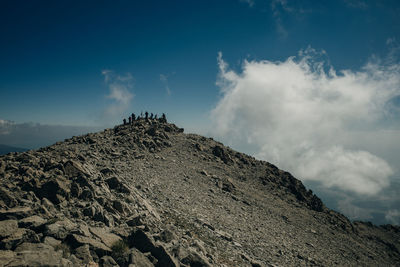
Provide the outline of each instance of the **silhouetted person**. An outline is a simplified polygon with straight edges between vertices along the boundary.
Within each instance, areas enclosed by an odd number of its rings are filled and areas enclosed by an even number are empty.
[[[143,118],[143,112],[141,112],[140,117],[141,118]]]
[[[129,124],[133,123],[132,122],[132,117],[130,115],[129,120]]]
[[[160,122],[167,123],[167,121],[165,113],[163,113],[160,119]]]
[[[125,118],[123,120],[123,125],[126,125],[126,121],[127,122]]]
[[[148,114],[149,115],[147,111],[145,113],[145,120],[149,119],[148,118]]]
[[[136,117],[134,113],[133,112],[131,116],[132,118],[132,122],[136,120]]]
[[[154,116],[152,112],[150,115],[150,119],[152,120]]]
[[[154,118],[155,118],[156,121],[158,119],[158,115],[156,113]]]

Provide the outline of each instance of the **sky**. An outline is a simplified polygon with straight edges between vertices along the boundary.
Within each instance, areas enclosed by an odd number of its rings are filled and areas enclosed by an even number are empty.
[[[38,148],[75,135],[96,131],[119,124],[129,113],[147,111],[167,114],[168,119],[188,131],[214,137],[235,149],[273,163],[290,172],[320,196],[327,205],[354,220],[367,220],[379,224],[387,223],[400,224],[400,31],[400,1],[338,0],[334,1],[263,0],[175,1],[2,1],[0,5],[0,143],[27,148]]]

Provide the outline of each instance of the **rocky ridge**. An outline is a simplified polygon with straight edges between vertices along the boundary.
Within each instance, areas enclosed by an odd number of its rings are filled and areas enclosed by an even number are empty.
[[[400,228],[396,226],[375,226],[369,223],[351,222],[344,216],[325,207],[321,200],[290,174],[271,164],[235,151],[212,139],[192,134],[184,134],[182,128],[159,120],[141,119],[127,125],[122,125],[100,132],[72,138],[38,150],[19,153],[11,153],[0,157],[0,266],[245,266],[355,266],[396,266],[400,261]]]

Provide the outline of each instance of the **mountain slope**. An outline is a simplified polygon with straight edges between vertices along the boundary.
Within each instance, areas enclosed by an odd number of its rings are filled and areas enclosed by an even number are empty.
[[[394,265],[400,261],[400,227],[390,226],[377,227],[366,223],[351,223],[346,217],[325,207],[320,199],[305,189],[301,182],[273,165],[234,151],[211,139],[192,134],[184,134],[181,128],[156,120],[140,120],[131,125],[123,125],[97,133],[73,138],[39,150],[0,157],[0,178],[0,265],[10,266],[39,265],[59,265],[68,266],[90,264],[109,266],[136,264],[135,266],[274,266],[311,265],[315,266]]]

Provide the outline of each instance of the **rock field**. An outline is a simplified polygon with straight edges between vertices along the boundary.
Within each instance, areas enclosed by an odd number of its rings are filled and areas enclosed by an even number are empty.
[[[159,120],[141,119],[130,125],[122,125],[100,132],[72,138],[38,150],[8,154],[0,157],[0,266],[134,266],[139,267],[168,266],[400,266],[400,227],[391,225],[377,226],[363,222],[351,222],[344,216],[324,206],[321,200],[289,173],[281,170],[271,164],[235,151],[212,139],[193,134],[185,134],[181,128]]]

